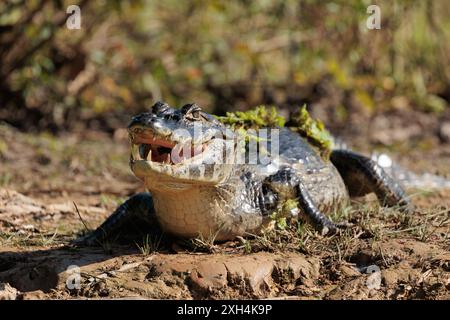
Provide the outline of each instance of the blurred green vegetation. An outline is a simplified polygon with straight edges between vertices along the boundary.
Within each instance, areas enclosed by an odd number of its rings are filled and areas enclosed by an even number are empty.
[[[443,0],[378,1],[381,11],[381,30],[366,29],[367,9],[372,1],[311,1],[272,0],[190,1],[167,0],[163,1],[80,1],[82,30],[69,30],[65,24],[67,17],[66,8],[75,1],[49,0],[7,0],[0,3],[0,118],[22,129],[70,130],[88,127],[108,130],[123,126],[131,114],[147,109],[155,100],[162,99],[176,106],[194,101],[209,111],[222,114],[228,111],[242,110],[261,104],[273,104],[292,110],[305,103],[314,108],[318,101],[330,111],[336,120],[345,123],[349,112],[373,113],[393,109],[414,109],[438,114],[448,109],[450,98],[450,2]]]

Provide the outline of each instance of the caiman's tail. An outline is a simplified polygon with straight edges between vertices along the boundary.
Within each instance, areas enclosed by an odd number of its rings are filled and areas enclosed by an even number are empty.
[[[371,158],[375,161],[383,168],[385,172],[398,182],[406,189],[436,190],[437,189],[450,189],[450,180],[440,176],[428,173],[421,174],[417,174],[395,163],[388,155],[384,154],[373,154]]]
[[[450,189],[450,180],[440,176],[428,173],[420,174],[415,173],[395,163],[392,158],[385,154],[381,154],[373,153],[371,158],[381,166],[387,174],[397,181],[406,189],[418,189],[428,191],[443,189]],[[333,149],[350,149],[345,142],[339,138],[333,137],[332,146]]]

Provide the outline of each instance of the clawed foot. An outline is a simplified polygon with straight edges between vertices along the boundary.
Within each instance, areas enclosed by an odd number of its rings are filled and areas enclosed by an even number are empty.
[[[321,235],[324,236],[330,236],[339,233],[341,230],[349,228],[353,226],[354,225],[346,221],[342,221],[344,222],[334,223],[332,222],[328,223],[322,227],[321,231]]]
[[[86,235],[78,238],[71,241],[70,244],[74,246],[79,247],[88,246],[86,247],[96,246],[99,244],[97,239],[91,235],[93,234],[91,233],[90,233]]]

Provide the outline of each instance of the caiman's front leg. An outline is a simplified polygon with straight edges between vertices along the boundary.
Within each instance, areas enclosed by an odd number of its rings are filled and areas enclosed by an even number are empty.
[[[341,175],[349,191],[350,195],[355,197],[362,196],[373,191],[382,205],[392,207],[398,206],[405,211],[409,211],[413,209],[411,202],[401,186],[395,181],[374,161],[364,156],[354,152],[346,150],[334,150],[331,154],[330,159]]]
[[[333,223],[324,213],[320,211],[307,189],[293,169],[289,168],[283,168],[275,174],[267,178],[266,182],[272,190],[276,192],[279,196],[284,194],[284,197],[294,196],[297,199],[303,218],[315,228],[316,230],[321,231],[322,235],[330,235],[336,233],[338,229],[348,227],[349,223]]]
[[[118,232],[122,226],[134,218],[139,218],[151,222],[154,215],[154,211],[152,198],[149,193],[139,193],[131,197],[122,204],[95,230],[89,234],[74,241],[74,245],[88,245],[86,246],[100,245],[105,239]]]

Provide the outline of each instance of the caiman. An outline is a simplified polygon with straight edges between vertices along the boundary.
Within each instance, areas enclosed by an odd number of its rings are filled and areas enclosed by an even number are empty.
[[[80,243],[92,245],[119,231],[124,224],[133,219],[140,218],[157,223],[164,232],[183,238],[208,237],[212,235],[219,241],[235,239],[236,237],[257,234],[272,224],[274,211],[291,218],[305,220],[323,234],[334,234],[341,228],[349,226],[344,222],[333,222],[329,217],[331,213],[336,212],[348,204],[350,197],[357,197],[374,192],[382,205],[407,210],[413,209],[410,200],[399,183],[386,173],[382,166],[370,158],[346,149],[333,148],[326,158],[301,134],[287,127],[271,128],[266,136],[266,150],[260,147],[254,148],[258,155],[257,160],[252,162],[248,138],[238,139],[239,134],[195,104],[188,104],[176,110],[165,103],[157,102],[150,111],[134,116],[128,128],[131,145],[130,165],[134,175],[143,181],[148,192],[136,194],[120,205],[104,223],[94,231],[81,239]],[[288,200],[294,200],[295,208],[283,210]]]

